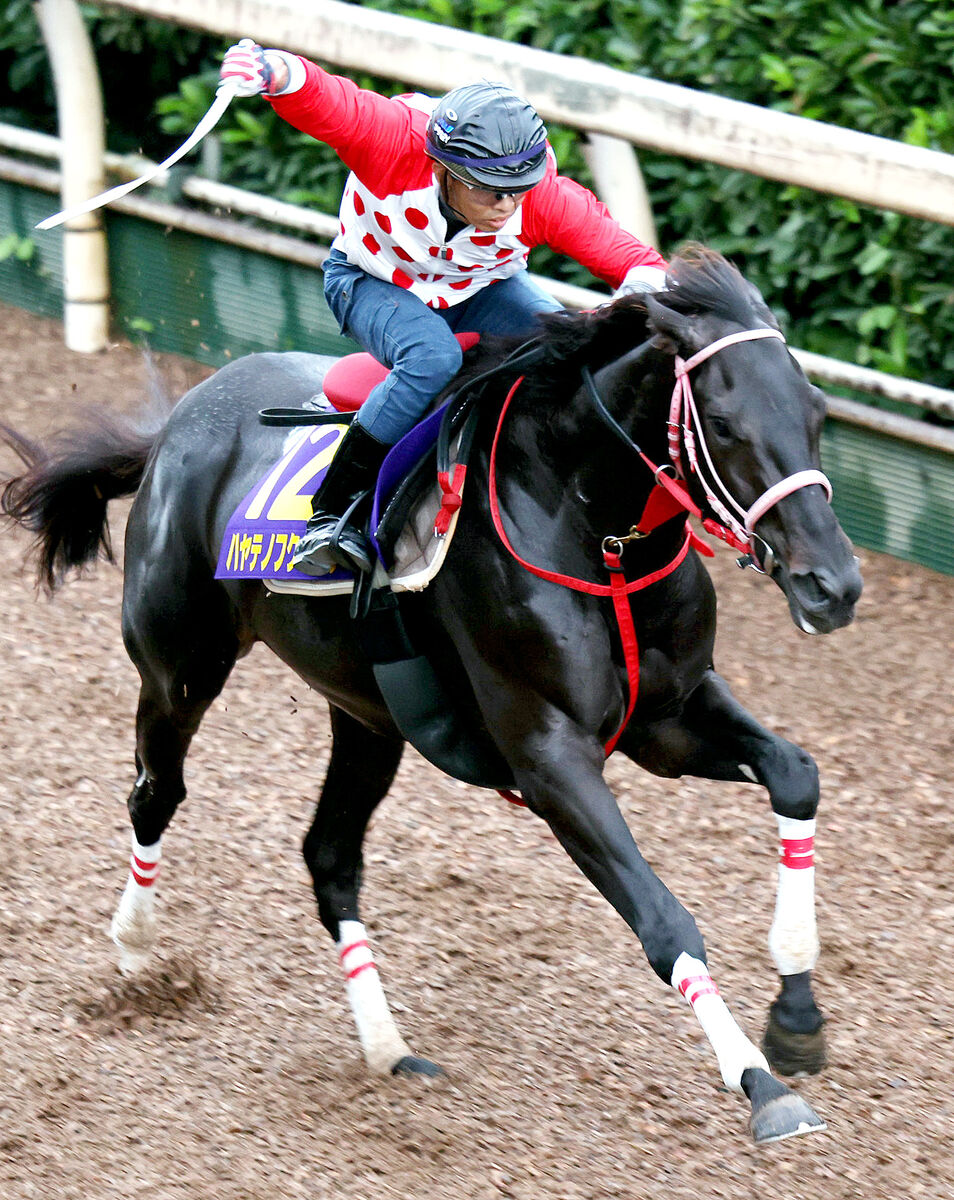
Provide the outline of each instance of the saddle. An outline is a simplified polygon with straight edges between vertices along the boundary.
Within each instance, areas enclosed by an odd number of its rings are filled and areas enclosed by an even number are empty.
[[[290,566],[293,553],[311,511],[310,502],[348,426],[371,389],[386,377],[388,369],[364,352],[340,358],[324,376],[323,391],[300,408],[262,409],[261,422],[290,428],[279,459],[236,508],[227,525],[216,570],[217,579],[257,579],[272,591],[303,594],[348,594],[355,589],[353,574],[337,567],[320,576],[307,575]],[[374,579],[375,587],[387,584],[397,591],[418,591],[427,585],[441,567],[456,526],[470,437],[459,425],[452,431],[448,428],[449,416],[447,404],[416,425],[386,456],[375,488],[369,530],[380,564]],[[464,350],[477,343],[479,334],[456,335]]]

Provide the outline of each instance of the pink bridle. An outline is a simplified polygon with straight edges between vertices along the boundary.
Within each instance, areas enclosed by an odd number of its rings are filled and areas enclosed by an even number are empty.
[[[826,475],[817,469],[801,470],[777,482],[763,492],[747,509],[740,505],[720,478],[707,445],[688,375],[694,368],[730,345],[765,338],[785,340],[780,330],[761,328],[736,332],[715,341],[686,360],[677,355],[675,359],[676,381],[672,396],[668,425],[669,456],[678,477],[686,479],[686,472],[683,463],[683,448],[689,471],[698,477],[710,508],[739,541],[747,545],[754,555],[755,526],[760,519],[783,498],[805,487],[818,484],[825,489],[829,503],[832,497],[832,486]],[[767,557],[772,555],[771,548],[759,537],[767,551]],[[714,492],[716,487],[722,492],[721,498]],[[765,563],[763,568],[770,572],[771,566]],[[700,453],[706,469],[701,468]]]

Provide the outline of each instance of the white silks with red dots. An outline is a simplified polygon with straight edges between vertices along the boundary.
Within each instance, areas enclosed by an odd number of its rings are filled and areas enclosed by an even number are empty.
[[[412,1053],[398,1031],[387,1002],[364,925],[356,921],[342,921],[339,925],[338,956],[345,979],[347,994],[368,1068],[377,1074],[388,1074],[399,1061]]]
[[[463,301],[486,286],[512,276],[524,268],[531,248],[521,237],[522,219],[519,207],[501,230],[490,233],[467,229],[453,239],[453,245],[446,244],[447,225],[439,204],[439,193],[431,177],[395,195],[376,196],[352,174],[347,182],[339,213],[340,231],[333,244],[350,262],[375,277],[410,291],[431,308],[446,309]]]
[[[113,918],[110,933],[120,952],[119,968],[125,974],[135,974],[145,966],[156,940],[155,894],[161,855],[161,839],[148,846],[141,845],[133,834],[129,872],[125,888]]]
[[[726,1088],[742,1093],[741,1078],[744,1071],[753,1067],[769,1071],[768,1062],[762,1053],[741,1030],[721,997],[705,963],[683,952],[676,961],[671,978],[672,986],[686,998],[717,1056],[720,1071]]]
[[[813,968],[817,962],[819,947],[815,913],[815,883],[814,850],[815,820],[798,820],[777,815],[779,834],[779,856],[776,907],[768,942],[769,948],[780,975],[798,974]]]

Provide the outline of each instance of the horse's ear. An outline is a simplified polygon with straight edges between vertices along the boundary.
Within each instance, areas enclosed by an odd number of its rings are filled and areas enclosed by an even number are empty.
[[[654,343],[662,350],[675,353],[690,348],[692,321],[687,315],[665,305],[658,295],[646,294],[645,301],[652,328],[655,334]]]

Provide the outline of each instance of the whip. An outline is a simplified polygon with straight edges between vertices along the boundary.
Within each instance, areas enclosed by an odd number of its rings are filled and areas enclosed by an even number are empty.
[[[214,101],[185,142],[166,159],[135,180],[114,187],[80,204],[64,210],[40,221],[34,228],[42,230],[54,228],[78,216],[95,210],[129,193],[140,186],[150,181],[172,166],[187,154],[215,127],[236,94],[236,82],[230,79],[219,84]]]

